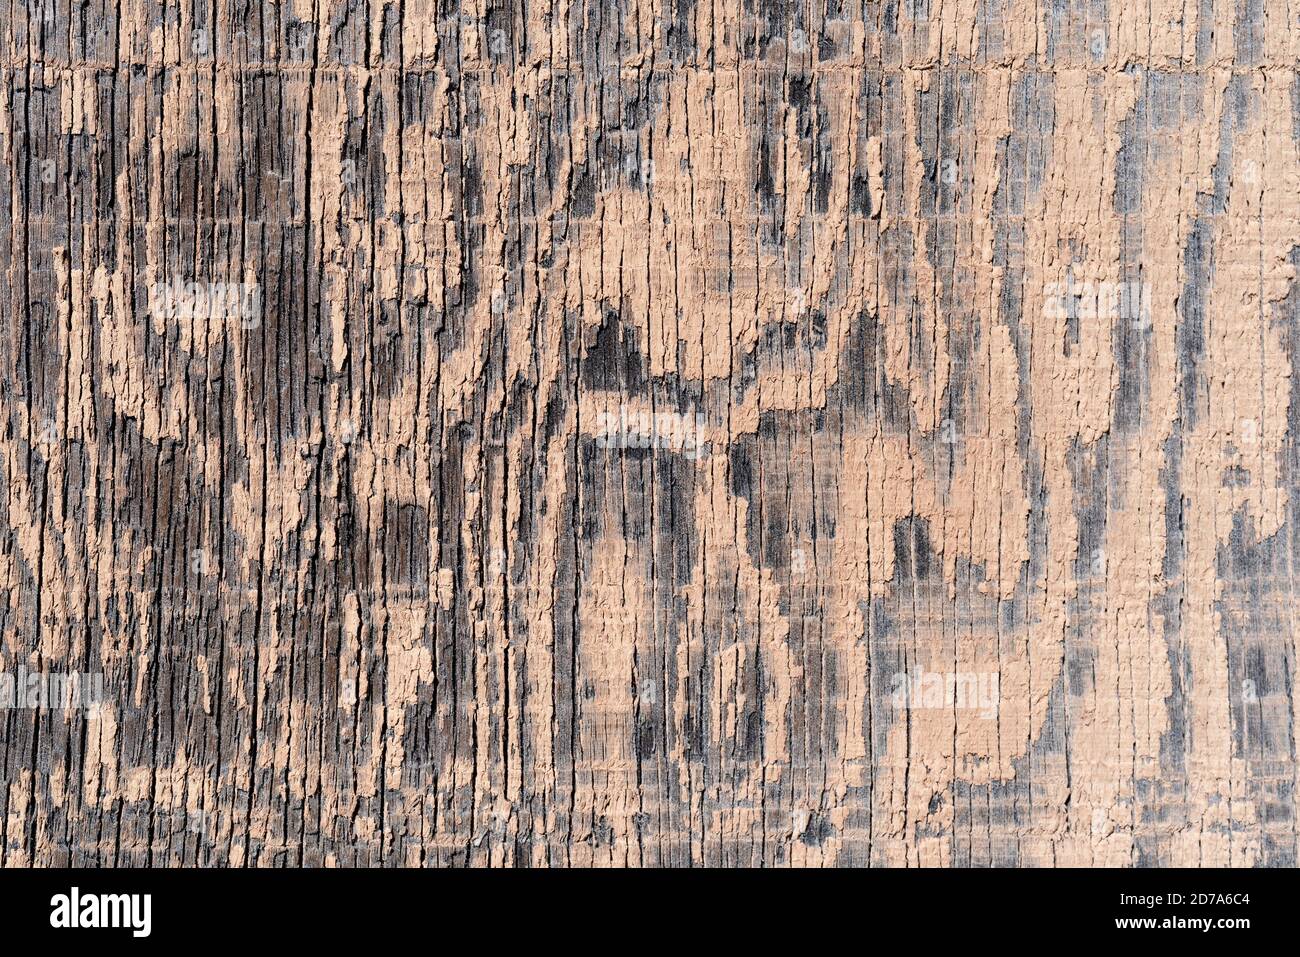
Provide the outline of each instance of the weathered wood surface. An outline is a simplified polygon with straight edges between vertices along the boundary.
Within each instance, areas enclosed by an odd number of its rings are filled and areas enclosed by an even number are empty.
[[[1205,3],[649,2],[160,4],[0,0],[0,632],[4,674],[86,674],[95,702],[9,701],[0,751],[0,858],[4,865],[828,865],[1295,864],[1297,847],[1294,565],[1297,557],[1296,248],[1300,241],[1300,23],[1286,0]],[[248,284],[250,309],[201,308],[218,283]],[[650,448],[604,429],[653,413]]]

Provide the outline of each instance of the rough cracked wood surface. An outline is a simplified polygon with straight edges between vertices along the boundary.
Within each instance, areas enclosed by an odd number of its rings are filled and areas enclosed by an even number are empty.
[[[214,4],[0,0],[0,633],[4,673],[99,675],[104,693],[92,707],[8,702],[0,751],[0,858],[5,865],[1295,864],[1297,847],[1294,581],[1300,424],[1292,397],[1300,251],[1300,9],[1293,1],[722,3],[692,0]],[[254,309],[201,307],[218,283],[253,292]]]

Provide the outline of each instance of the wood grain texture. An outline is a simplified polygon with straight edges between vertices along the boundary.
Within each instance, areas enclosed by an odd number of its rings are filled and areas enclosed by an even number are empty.
[[[0,715],[0,862],[6,866],[297,865],[1295,865],[1298,406],[1292,401],[1300,237],[1300,17],[1293,2],[861,2],[294,0],[271,4],[0,0],[0,605],[0,671],[103,681],[92,707],[13,697]]]

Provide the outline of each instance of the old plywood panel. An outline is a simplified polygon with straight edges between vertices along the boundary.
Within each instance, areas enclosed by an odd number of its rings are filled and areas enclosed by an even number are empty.
[[[1297,553],[1296,282],[1300,213],[1296,18],[1286,3],[951,3],[339,2],[182,6],[0,0],[0,453],[1,861],[6,865],[1248,865],[1297,863],[1294,563]]]

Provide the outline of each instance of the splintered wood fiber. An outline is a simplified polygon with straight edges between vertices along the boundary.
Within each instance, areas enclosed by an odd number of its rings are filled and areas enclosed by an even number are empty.
[[[1300,552],[1300,405],[1292,397],[1300,313],[1300,27],[1291,1],[519,0],[292,0],[271,4],[0,0],[0,862],[7,866],[1295,865],[1297,854],[1296,558]]]

